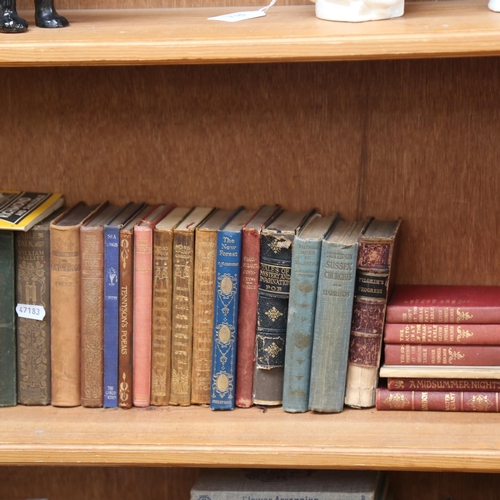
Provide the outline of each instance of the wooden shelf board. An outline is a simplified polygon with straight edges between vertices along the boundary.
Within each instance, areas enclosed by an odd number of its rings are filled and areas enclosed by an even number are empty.
[[[405,15],[396,19],[362,23],[330,22],[316,19],[313,5],[271,7],[266,17],[235,23],[209,21],[207,17],[251,8],[227,7],[180,9],[78,10],[62,12],[69,18],[71,26],[65,29],[47,30],[34,27],[32,12],[22,12],[32,26],[26,33],[18,35],[2,34],[0,48],[0,66],[85,65],[119,65],[311,61],[408,58],[498,55],[500,51],[500,14],[489,11],[486,0],[464,2],[456,0],[440,2],[407,3]]]
[[[32,465],[37,464],[106,465],[234,467],[328,468],[490,472],[500,472],[500,414],[395,412],[378,412],[374,410],[347,410],[335,415],[307,414],[287,414],[279,407],[264,412],[257,408],[227,412],[216,412],[201,407],[118,410],[74,408],[31,407],[0,408],[0,464]]]

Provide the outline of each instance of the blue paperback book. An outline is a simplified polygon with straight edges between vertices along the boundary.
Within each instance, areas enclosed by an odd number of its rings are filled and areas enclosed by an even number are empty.
[[[119,269],[120,247],[120,228],[142,208],[144,204],[130,203],[109,223],[104,226],[104,407],[111,408],[118,406],[118,343],[119,315]]]
[[[210,408],[214,410],[232,410],[235,406],[235,369],[236,365],[239,292],[241,249],[241,229],[251,218],[256,211],[239,208],[233,216],[217,233],[216,270],[212,359],[212,378],[210,400]]]

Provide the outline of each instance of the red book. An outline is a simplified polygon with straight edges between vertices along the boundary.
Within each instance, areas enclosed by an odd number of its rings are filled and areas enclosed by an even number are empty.
[[[429,285],[398,285],[395,289],[387,308],[386,323],[447,323],[494,324],[500,324],[500,286],[451,286]]]
[[[150,405],[151,368],[152,305],[153,228],[174,206],[159,205],[140,223],[134,229],[134,262],[133,305],[133,406],[146,407]]]
[[[461,412],[499,412],[499,392],[466,392],[462,391],[448,392],[424,391],[390,391],[385,388],[378,388],[376,392],[376,410],[383,410],[436,411]]]
[[[392,323],[385,325],[384,340],[386,344],[423,344],[446,345],[500,345],[500,324],[469,324],[465,325],[455,324],[406,324]]]
[[[435,391],[439,392],[454,391],[481,392],[500,392],[500,380],[488,379],[460,379],[456,378],[452,379],[440,378],[389,378],[387,381],[387,388],[392,391]]]
[[[429,345],[393,344],[387,344],[385,347],[385,363],[388,365],[422,365],[463,366],[500,366],[500,346],[472,346]]]
[[[252,406],[252,397],[255,354],[254,355],[257,320],[258,281],[259,277],[261,228],[279,211],[279,206],[263,206],[242,230],[241,270],[238,326],[237,353],[236,387],[235,402],[236,406],[245,408]]]

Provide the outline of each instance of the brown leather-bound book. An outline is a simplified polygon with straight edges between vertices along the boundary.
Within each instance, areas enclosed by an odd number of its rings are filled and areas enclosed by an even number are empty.
[[[51,319],[50,290],[50,237],[49,228],[52,221],[66,210],[62,208],[57,211],[27,231],[16,233],[15,243],[16,261],[16,292],[17,304],[37,306],[38,316],[23,317],[18,314],[16,323],[17,333],[17,359],[18,403],[28,405],[47,405],[51,403],[50,329]],[[39,315],[43,312],[43,318]]]
[[[81,404],[86,407],[103,407],[104,342],[104,225],[111,221],[120,211],[122,207],[106,205],[100,211],[83,223],[80,229],[81,279]]]
[[[196,207],[174,231],[174,242],[173,265],[174,272],[173,281],[172,314],[172,355],[171,383],[170,404],[175,405],[188,406],[191,402],[191,372],[192,350],[193,300],[193,292],[195,237],[195,228],[208,217],[214,208]]]
[[[214,309],[214,292],[217,237],[219,227],[228,220],[235,211],[218,209],[207,220],[196,229],[195,261],[194,268],[194,294],[193,335],[192,370],[191,404],[210,404],[210,399],[212,352],[212,344]]]
[[[51,300],[52,313],[51,324],[52,405],[66,407],[77,406],[81,405],[81,382],[80,371],[81,349],[81,321],[80,317],[81,281],[80,242],[80,226],[101,207],[100,205],[88,206],[80,203],[53,221],[50,226]]]
[[[254,217],[242,229],[241,265],[240,292],[238,316],[237,357],[235,404],[239,407],[249,407],[253,405],[252,398],[255,356],[255,343],[257,323],[257,309],[260,257],[261,231],[267,222],[279,212],[280,206],[262,206]]]
[[[119,281],[120,285],[119,298],[119,346],[118,379],[119,399],[118,403],[121,408],[128,409],[132,407],[133,397],[133,384],[132,347],[133,325],[133,228],[152,211],[152,205],[146,205],[139,213],[120,230],[120,254]]]
[[[181,207],[176,207],[155,226],[153,237],[153,308],[151,354],[151,405],[164,406],[169,404],[170,391],[172,304],[172,273],[173,233],[174,229],[190,212],[191,208]]]
[[[401,218],[396,220],[384,221],[374,219],[370,224],[361,238],[359,244],[356,273],[356,280],[350,339],[348,369],[346,384],[345,404],[356,408],[371,407],[375,406],[375,392],[378,382],[378,373],[381,356],[386,307],[395,275],[395,261],[397,237],[401,223]]]

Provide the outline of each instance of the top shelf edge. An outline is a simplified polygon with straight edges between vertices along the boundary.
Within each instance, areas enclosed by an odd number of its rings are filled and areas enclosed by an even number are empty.
[[[69,28],[48,30],[35,27],[30,12],[21,12],[31,25],[26,33],[14,35],[0,33],[0,67],[59,66],[83,66],[250,63],[427,58],[491,56],[500,54],[500,13],[489,12],[486,0],[470,2],[455,1],[406,3],[404,17],[395,19],[362,23],[346,23],[325,21],[315,18],[314,5],[271,7],[266,17],[235,23],[226,23],[208,20],[209,17],[242,10],[255,10],[255,7],[235,7],[92,10],[61,11],[71,22]]]

